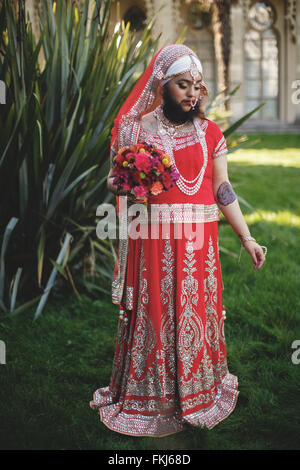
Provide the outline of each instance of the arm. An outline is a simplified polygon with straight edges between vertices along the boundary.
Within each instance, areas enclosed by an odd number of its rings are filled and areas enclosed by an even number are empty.
[[[254,269],[259,269],[264,264],[265,258],[261,246],[254,241],[243,241],[243,237],[247,237],[251,236],[250,232],[240,208],[237,197],[231,185],[228,177],[227,162],[226,154],[213,159],[213,191],[216,202],[222,213],[237,235],[241,238],[243,246],[250,255],[253,261],[253,265]]]

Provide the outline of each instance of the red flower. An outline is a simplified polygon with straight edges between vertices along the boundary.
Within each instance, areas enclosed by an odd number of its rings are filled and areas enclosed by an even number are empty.
[[[142,183],[142,178],[140,176],[140,172],[136,170],[135,170],[133,171],[132,172],[132,176],[133,182],[139,185],[143,184]]]
[[[171,187],[172,183],[172,178],[170,174],[171,173],[164,172],[162,175],[162,182],[165,188],[168,189]]]
[[[152,184],[151,180],[148,178],[146,177],[142,179],[142,184],[143,186],[146,190],[148,192]]]
[[[133,192],[134,190],[134,195],[137,197],[143,197],[146,193],[146,191],[144,187],[142,186],[136,186],[135,188],[134,186]]]
[[[162,173],[163,173],[165,169],[163,164],[159,161],[158,160],[157,167],[157,171],[161,172]]]
[[[118,154],[116,157],[116,160],[115,160],[117,164],[122,165],[123,161],[125,160],[122,154]]]
[[[148,172],[150,168],[150,164],[149,157],[143,153],[137,153],[135,159],[135,165],[138,170],[143,171],[146,173]]]
[[[134,160],[134,153],[132,152],[126,152],[125,157],[128,162],[133,162]]]

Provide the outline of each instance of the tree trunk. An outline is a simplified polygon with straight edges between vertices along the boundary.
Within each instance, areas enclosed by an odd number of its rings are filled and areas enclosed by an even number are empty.
[[[217,63],[217,73],[218,93],[229,86],[229,64],[230,60],[231,38],[230,4],[233,3],[228,0],[217,0],[212,2],[212,25],[214,36],[214,44]],[[227,101],[221,105],[224,111],[228,109],[228,103]]]

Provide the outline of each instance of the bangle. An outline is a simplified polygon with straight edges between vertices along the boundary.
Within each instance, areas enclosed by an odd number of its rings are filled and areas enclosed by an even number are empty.
[[[240,238],[243,244],[244,241],[255,241],[256,243],[256,239],[250,236],[245,236],[239,235]]]
[[[252,241],[256,242],[256,239],[251,236],[247,236],[239,235],[239,237],[241,240],[241,245],[240,252],[238,260],[238,264],[240,261],[242,250],[243,246],[244,247],[243,243],[246,241]]]

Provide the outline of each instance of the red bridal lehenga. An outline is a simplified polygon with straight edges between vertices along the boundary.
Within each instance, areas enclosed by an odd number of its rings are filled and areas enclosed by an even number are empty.
[[[140,225],[141,237],[120,237],[118,256],[112,282],[112,301],[120,306],[120,312],[125,314],[125,319],[119,319],[113,367],[109,385],[95,391],[90,407],[98,411],[102,422],[109,428],[120,433],[136,436],[165,436],[184,430],[187,424],[198,427],[211,429],[234,410],[239,392],[237,377],[228,372],[224,327],[225,311],[222,304],[222,278],[218,245],[218,230],[219,210],[214,198],[212,182],[213,158],[220,158],[227,153],[226,141],[218,125],[210,120],[197,118],[184,130],[177,130],[173,137],[167,136],[159,124],[163,107],[157,105],[153,91],[158,79],[162,79],[171,63],[184,54],[194,55],[193,51],[183,45],[168,45],[161,49],[153,59],[119,113],[112,133],[115,139],[111,145],[116,150],[126,145],[144,141],[171,155],[181,176],[174,187],[156,196],[149,197],[147,208],[150,220]],[[141,126],[140,111],[150,112],[150,104],[158,123],[157,132],[151,133]],[[133,219],[119,203],[124,198],[117,199],[120,222],[130,223]]]

